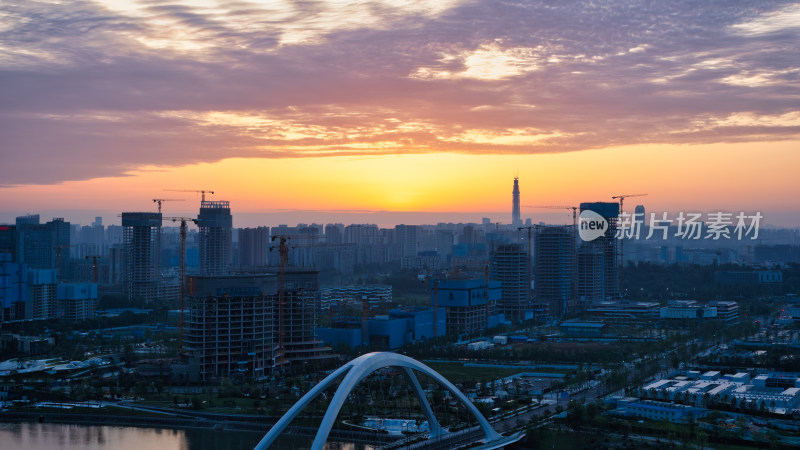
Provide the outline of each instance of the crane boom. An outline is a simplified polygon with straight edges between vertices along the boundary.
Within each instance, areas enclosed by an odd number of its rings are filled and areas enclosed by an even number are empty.
[[[180,221],[180,236],[181,242],[180,265],[180,304],[179,327],[179,352],[182,352],[184,325],[184,314],[185,280],[185,257],[186,249],[187,221],[191,221],[196,224],[198,220],[194,218],[180,217],[163,217],[162,220]]]
[[[186,201],[183,199],[171,199],[159,198],[155,198],[151,200],[156,203],[157,203],[158,207],[158,213],[161,213],[162,203],[162,202],[173,201]]]
[[[200,193],[201,195],[201,201],[205,201],[205,194],[207,193],[212,194],[216,193],[212,190],[205,189],[201,190],[181,189],[164,189],[165,191],[180,192],[187,192]]]
[[[619,287],[620,295],[624,294],[623,293],[623,282],[624,260],[624,239],[620,239],[620,243],[619,278]],[[612,196],[612,199],[619,199],[619,213],[622,214],[623,208],[624,199],[630,197],[637,197],[646,196],[649,194],[625,194],[621,195]]]

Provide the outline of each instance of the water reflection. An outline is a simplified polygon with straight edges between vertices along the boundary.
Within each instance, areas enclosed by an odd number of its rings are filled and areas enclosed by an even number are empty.
[[[27,422],[19,423],[0,423],[0,449],[39,450],[250,450],[260,441],[264,434],[250,431],[227,431],[196,429],[178,430],[172,429],[44,423]],[[277,449],[295,449],[309,448],[314,437],[308,436],[283,436],[274,444]],[[369,445],[331,442],[326,445],[327,450],[370,450],[375,448]]]
[[[0,423],[0,447],[13,449],[60,450],[176,450],[235,450],[252,449],[262,437],[263,433],[204,430],[198,429],[182,430],[151,428],[102,426],[44,423]]]

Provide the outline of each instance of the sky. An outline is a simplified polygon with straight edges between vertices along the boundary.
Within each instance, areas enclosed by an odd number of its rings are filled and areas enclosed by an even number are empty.
[[[304,221],[385,222],[479,221],[482,216],[510,223],[512,179],[519,175],[524,217],[569,216],[536,206],[572,206],[584,201],[609,201],[618,194],[648,194],[626,202],[645,205],[649,211],[762,211],[767,223],[800,227],[800,3],[788,1],[629,1],[445,0],[317,1],[115,0],[43,2],[0,1],[0,222],[25,213],[57,214],[78,223],[100,214],[113,224],[121,211],[155,211],[154,198],[175,198],[163,205],[166,215],[196,215],[199,196],[165,189],[214,190],[213,200],[230,200],[236,226]]]

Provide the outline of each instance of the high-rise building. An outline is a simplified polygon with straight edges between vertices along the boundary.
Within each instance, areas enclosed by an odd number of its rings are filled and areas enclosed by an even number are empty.
[[[42,269],[28,269],[27,290],[27,301],[30,306],[30,310],[26,309],[26,319],[45,319],[56,318],[60,316],[57,299],[57,272],[54,270]]]
[[[266,226],[256,228],[246,228],[238,229],[239,267],[247,268],[258,267],[266,267],[268,258],[267,257],[269,242],[269,230]]]
[[[197,223],[200,241],[199,249],[200,257],[200,272],[207,275],[215,275],[227,273],[232,263],[232,217],[228,201],[202,201]]]
[[[97,303],[97,284],[91,283],[68,283],[58,285],[57,290],[57,295],[59,314],[60,318],[71,320],[81,320],[93,318]]]
[[[522,226],[521,214],[520,205],[520,200],[519,181],[518,177],[514,177],[513,189],[512,194],[512,226],[517,227]]]
[[[323,342],[316,335],[316,315],[321,297],[318,271],[295,267],[284,269],[282,290],[279,282],[276,292],[271,296],[274,304],[275,339],[279,349],[278,364],[291,364],[315,361],[334,357],[329,347],[325,347]],[[276,272],[280,273],[280,268],[273,268]]]
[[[578,312],[574,292],[575,270],[575,234],[573,226],[552,225],[535,227],[533,236],[534,248],[535,297],[534,304],[536,319],[545,322],[553,318],[561,318]]]
[[[16,218],[16,249],[15,256],[18,262],[26,264],[30,269],[46,269],[59,270],[60,277],[65,276],[65,269],[69,266],[68,261],[70,257],[70,224],[61,218],[55,218],[51,221],[44,224],[39,224],[39,215],[28,215]]]
[[[13,261],[11,253],[4,252],[0,252],[0,322],[26,319],[27,291],[27,267],[23,264]]]
[[[11,261],[18,262],[17,254],[18,244],[17,246],[18,237],[16,227],[16,225],[1,224],[0,227],[0,256],[0,262],[7,261]]]
[[[498,304],[498,313],[504,314],[507,321],[517,322],[532,318],[532,308],[530,294],[530,261],[529,256],[525,248],[517,243],[507,245],[499,245],[495,252],[492,259],[490,279],[500,281],[501,285],[502,296]]]
[[[341,244],[344,242],[343,235],[344,224],[326,224],[324,228],[325,238],[325,242],[328,244]]]
[[[276,369],[286,365],[309,362],[333,357],[331,350],[316,337],[316,306],[320,296],[317,271],[285,267],[282,277],[278,268],[271,268],[269,272],[249,274],[201,275],[189,277],[188,288],[189,313],[186,322],[185,350],[199,361],[201,380],[212,380],[233,376],[240,376],[258,379],[270,374]]]
[[[604,234],[596,239],[582,242],[578,252],[578,295],[584,303],[619,297],[618,239],[616,238],[617,222],[619,215],[619,204],[615,202],[596,202],[594,203],[580,203],[580,212],[588,210],[595,212],[604,218],[608,225]]]
[[[638,205],[635,207],[634,214],[634,218],[638,221],[644,223],[646,222],[646,218],[645,215],[646,213],[644,205]]]
[[[606,298],[605,293],[605,284],[604,259],[602,246],[594,245],[583,245],[583,243],[578,247],[577,256],[576,285],[578,309],[584,311],[593,302],[600,301]]]
[[[40,225],[40,217],[38,214],[32,215],[34,214],[28,214],[28,215],[16,217],[15,222],[17,226],[22,225]]]
[[[401,263],[401,267],[406,268],[415,268],[415,261],[418,254],[418,227],[415,225],[402,225],[395,225],[395,242],[398,246]]]
[[[184,350],[199,363],[200,379],[204,381],[218,380],[227,377],[239,377],[259,379],[271,373],[276,361],[274,328],[276,277],[272,272],[260,274],[205,276],[190,276],[187,285],[188,314],[185,323]]]
[[[123,283],[125,293],[129,299],[143,299],[149,302],[159,297],[160,261],[158,239],[162,222],[162,217],[161,213],[139,212],[122,212],[123,240]]]

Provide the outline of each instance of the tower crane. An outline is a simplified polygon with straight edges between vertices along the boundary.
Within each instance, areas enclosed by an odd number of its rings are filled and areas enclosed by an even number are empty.
[[[528,306],[532,308],[533,300],[533,296],[531,291],[532,279],[533,264],[532,255],[532,230],[536,226],[525,226],[523,227],[518,227],[517,230],[520,231],[527,229],[527,235],[528,239],[527,244],[528,256],[527,279],[527,285],[526,287]]]
[[[623,205],[624,199],[630,197],[635,197],[646,196],[649,194],[623,194],[625,195],[620,195],[612,196],[612,199],[619,199],[620,210],[620,214],[623,210]]]
[[[280,362],[282,366],[286,363],[285,334],[285,306],[286,302],[285,295],[285,272],[289,262],[289,248],[287,241],[292,237],[284,235],[273,235],[271,238],[272,241],[278,240],[279,262],[280,264],[278,293],[279,295],[279,334]],[[271,246],[270,250],[274,249]]]
[[[151,200],[156,203],[157,203],[158,207],[158,213],[161,214],[162,212],[162,202],[171,201],[185,201],[182,199],[173,199],[155,198]],[[157,250],[158,258],[161,258],[162,234],[161,228],[159,226],[157,233]]]
[[[214,194],[215,192],[211,190],[206,189],[204,190],[198,190],[176,189],[164,189],[165,191],[180,192],[189,192],[200,193],[201,195],[201,201],[205,201],[205,195],[206,193],[210,194]]]
[[[53,247],[56,251],[56,280],[59,285],[61,283],[62,269],[62,249],[68,249],[72,247],[76,247],[76,245],[57,245]]]
[[[183,199],[169,199],[159,198],[155,198],[151,200],[156,203],[157,203],[158,207],[158,213],[162,213],[162,202],[173,201],[186,201]]]
[[[88,260],[91,259],[92,261],[92,273],[93,283],[97,284],[98,282],[98,268],[97,259],[102,257],[103,256],[95,255],[90,255],[92,256],[87,255],[84,259]]]
[[[198,219],[183,217],[163,217],[162,220],[170,220],[173,222],[180,222],[180,238],[181,242],[180,261],[180,305],[179,328],[179,351],[182,351],[184,326],[184,313],[185,279],[185,255],[186,247],[187,221],[191,221],[196,224]]]
[[[549,205],[538,205],[534,206],[528,205],[523,205],[528,208],[549,209],[564,209],[573,211],[573,226],[577,228],[577,213],[578,207],[573,206]]]
[[[619,283],[620,295],[622,295],[623,291],[622,285],[623,281],[624,259],[624,239],[620,239],[620,268]],[[624,212],[623,211],[623,205],[624,199],[630,197],[635,197],[646,196],[649,194],[625,194],[621,195],[612,196],[612,199],[619,199],[620,213]]]
[[[578,207],[573,206],[555,205],[542,205],[530,206],[526,205],[525,207],[547,209],[561,209],[572,210],[573,226],[573,261],[574,261],[572,270],[573,292],[573,300],[577,299],[577,277],[578,255],[577,251],[578,249],[578,235],[579,231],[577,225],[577,213]]]

